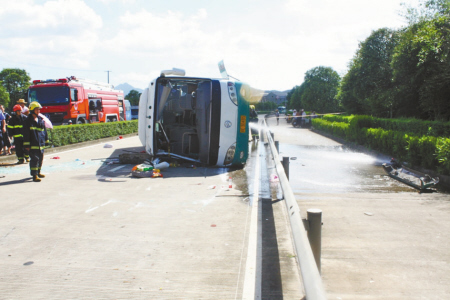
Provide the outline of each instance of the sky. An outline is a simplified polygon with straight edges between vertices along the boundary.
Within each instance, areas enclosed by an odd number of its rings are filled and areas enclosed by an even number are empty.
[[[404,10],[400,3],[415,6],[417,0],[189,0],[13,0],[0,0],[0,68],[16,68],[25,69],[32,79],[49,79],[73,76],[107,82],[116,85],[126,82],[134,87],[143,89],[164,70],[175,68],[185,69],[187,76],[220,78],[218,63],[223,60],[228,74],[259,89],[284,91],[302,83],[306,71],[318,66],[331,67],[342,76],[346,74],[349,63],[357,51],[359,43],[364,40],[375,30],[385,27],[396,29],[406,26],[406,19],[400,15]]]

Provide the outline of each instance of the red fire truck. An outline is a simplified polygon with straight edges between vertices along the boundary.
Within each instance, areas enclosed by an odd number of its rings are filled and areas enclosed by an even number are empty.
[[[74,123],[78,124],[100,122],[109,122],[121,120],[126,120],[123,91],[115,90],[113,86],[109,84],[75,77],[75,75],[67,78],[42,80],[34,80],[28,91],[28,102],[37,101],[42,105],[41,113],[47,116],[55,125],[62,124]]]

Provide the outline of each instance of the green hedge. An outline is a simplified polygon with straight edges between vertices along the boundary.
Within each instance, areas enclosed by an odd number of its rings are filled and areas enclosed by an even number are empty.
[[[445,137],[438,137],[427,135],[410,134],[411,129],[406,132],[398,130],[379,128],[371,128],[375,124],[379,124],[377,119],[369,116],[355,116],[347,122],[332,122],[327,120],[327,118],[313,120],[312,124],[315,128],[347,140],[387,154],[409,163],[440,172],[446,175],[450,175],[450,139]],[[337,120],[335,117],[330,119]]]
[[[134,133],[138,132],[138,123],[137,119],[132,121],[126,121],[102,123],[56,126],[52,129],[48,130],[50,143],[55,147],[57,147],[82,142],[95,140],[103,138]]]
[[[324,115],[322,119],[332,122],[346,122],[344,123],[356,122],[356,126],[360,128],[364,127],[369,128],[381,128],[387,130],[391,130],[403,132],[419,136],[424,136],[446,137],[450,136],[450,122],[428,121],[424,121],[416,119],[390,119],[378,118],[362,115],[353,115],[349,116],[343,115]]]
[[[348,123],[353,119],[354,115],[349,116],[343,115],[329,114],[327,114],[322,116],[322,119],[332,122],[341,122]]]

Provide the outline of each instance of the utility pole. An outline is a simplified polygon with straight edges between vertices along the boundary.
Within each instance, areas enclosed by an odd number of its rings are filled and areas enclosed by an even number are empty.
[[[104,71],[108,73],[107,76],[108,81],[107,82],[109,85],[109,73],[113,71],[108,70],[106,71]]]

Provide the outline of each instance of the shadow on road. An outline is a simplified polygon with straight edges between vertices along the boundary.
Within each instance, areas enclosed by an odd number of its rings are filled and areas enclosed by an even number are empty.
[[[170,162],[176,162],[178,166],[176,167],[171,167],[161,170],[163,177],[161,178],[140,178],[132,176],[132,169],[134,166],[139,164],[136,160],[134,164],[121,164],[118,157],[122,154],[130,154],[143,155],[144,147],[130,147],[128,148],[122,148],[114,150],[110,157],[102,158],[102,164],[96,173],[99,181],[110,182],[112,181],[107,178],[130,178],[144,180],[161,180],[165,178],[186,177],[206,177],[219,175],[241,170],[234,168],[224,168],[204,166],[204,165],[197,163],[189,162],[178,159],[171,159]],[[142,163],[146,160],[144,158],[140,163]]]

